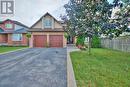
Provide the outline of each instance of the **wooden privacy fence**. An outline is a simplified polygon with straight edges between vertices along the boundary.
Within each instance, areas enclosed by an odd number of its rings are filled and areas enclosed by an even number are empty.
[[[104,48],[108,48],[112,49],[126,52],[130,52],[130,37],[126,37],[128,38],[115,38],[111,40],[110,39],[102,38],[101,41],[101,46]]]

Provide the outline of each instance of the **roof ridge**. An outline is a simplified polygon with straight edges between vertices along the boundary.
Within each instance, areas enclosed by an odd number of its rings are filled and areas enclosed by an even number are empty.
[[[23,26],[27,28],[30,28],[28,26],[18,21],[10,19],[7,19],[3,21],[0,21],[0,23],[2,23],[6,21],[11,21],[15,23],[13,24],[17,24]]]

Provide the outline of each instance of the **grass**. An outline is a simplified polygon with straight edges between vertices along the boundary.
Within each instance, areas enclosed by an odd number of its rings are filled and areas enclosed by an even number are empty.
[[[3,53],[16,50],[24,48],[28,48],[26,47],[6,47],[0,46],[0,53]]]
[[[116,51],[111,50],[107,49],[102,49],[98,48],[96,49],[92,49],[92,54],[90,55],[88,55],[87,51],[81,51],[73,52],[71,53],[71,57],[74,69],[75,74],[78,87],[130,87],[130,53],[128,53]]]

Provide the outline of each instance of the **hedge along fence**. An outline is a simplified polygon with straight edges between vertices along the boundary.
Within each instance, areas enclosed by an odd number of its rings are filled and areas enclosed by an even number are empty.
[[[111,40],[110,39],[102,38],[101,41],[101,46],[105,48],[109,48],[112,49],[126,52],[130,52],[130,37],[124,38],[126,37],[121,37],[119,38],[115,38]]]

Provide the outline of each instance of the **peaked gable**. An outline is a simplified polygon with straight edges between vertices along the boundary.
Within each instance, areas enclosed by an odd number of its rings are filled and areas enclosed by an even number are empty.
[[[43,24],[43,19],[46,18],[50,18],[54,20],[54,28],[63,28],[61,24],[57,19],[47,12],[47,13],[40,18],[36,23],[31,26],[31,28],[42,28]]]
[[[7,19],[3,21],[0,21],[0,24],[4,24],[6,22],[11,22],[20,26],[27,28],[29,28],[29,27],[25,25],[20,22],[14,20],[8,19]]]

